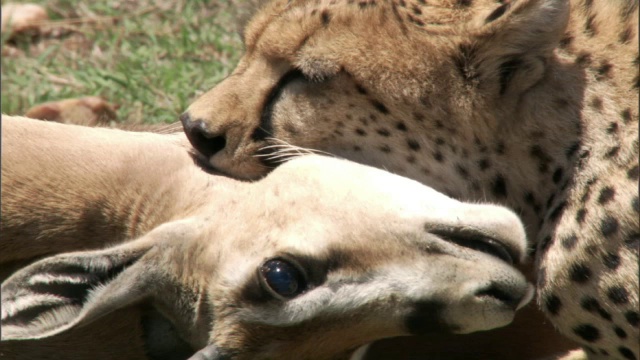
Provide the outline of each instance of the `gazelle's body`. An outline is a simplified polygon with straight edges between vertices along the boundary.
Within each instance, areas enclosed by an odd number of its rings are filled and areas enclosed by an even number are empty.
[[[103,345],[101,334],[115,334],[104,327],[132,326],[132,341],[108,356],[180,358],[182,347],[158,349],[165,344],[154,335],[152,320],[139,321],[140,306],[150,305],[171,323],[170,331],[206,359],[308,359],[344,358],[361,345],[386,337],[435,332],[466,333],[508,325],[516,310],[530,299],[530,286],[508,262],[522,261],[526,244],[523,226],[514,214],[498,206],[460,203],[416,182],[361,165],[319,156],[304,156],[288,162],[259,182],[247,183],[207,174],[194,164],[181,135],[140,134],[33,121],[4,116],[2,120],[2,233],[0,266],[50,256],[12,274],[2,285],[2,347],[5,355],[30,358],[76,350],[75,359],[86,358],[88,343],[81,349],[62,349],[53,339],[64,338],[67,330],[86,336],[85,330],[98,331],[92,340]],[[99,319],[115,312],[118,324]],[[34,347],[20,341],[40,339]]]

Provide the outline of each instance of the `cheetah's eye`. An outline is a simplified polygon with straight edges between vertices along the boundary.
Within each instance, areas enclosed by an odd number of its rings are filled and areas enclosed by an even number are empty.
[[[293,298],[306,290],[307,284],[304,274],[298,267],[285,259],[277,258],[268,260],[260,267],[259,271],[261,283],[266,290],[277,297],[283,299]]]

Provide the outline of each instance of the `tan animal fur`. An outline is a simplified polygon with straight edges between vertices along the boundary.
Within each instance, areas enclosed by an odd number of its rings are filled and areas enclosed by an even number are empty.
[[[538,303],[548,320],[566,336],[584,346],[591,359],[640,359],[638,251],[640,228],[638,193],[638,1],[580,0],[341,0],[295,1],[276,0],[268,2],[255,16],[245,30],[246,52],[233,74],[193,103],[182,117],[188,137],[214,168],[237,177],[255,178],[271,170],[285,153],[274,151],[281,142],[327,152],[415,179],[455,198],[467,201],[492,201],[512,208],[522,217],[536,253],[536,263],[532,278],[536,278]],[[537,338],[535,330],[522,337],[521,343]]]
[[[2,116],[2,235],[0,264],[43,258],[13,273],[2,285],[2,354],[11,358],[54,358],[64,353],[67,358],[141,358],[150,345],[140,315],[150,307],[167,319],[177,335],[193,349],[202,349],[193,359],[341,359],[360,346],[377,339],[431,331],[465,333],[506,325],[531,294],[524,277],[506,262],[524,260],[525,232],[516,215],[500,206],[460,203],[416,182],[373,168],[313,154],[293,159],[259,182],[249,183],[204,173],[188,152],[183,134],[163,135],[66,125]],[[273,261],[289,263],[300,290],[289,296],[279,295],[268,278]],[[181,354],[155,350],[156,359],[180,358]],[[120,331],[131,326],[130,343]],[[163,342],[152,339],[154,347]]]

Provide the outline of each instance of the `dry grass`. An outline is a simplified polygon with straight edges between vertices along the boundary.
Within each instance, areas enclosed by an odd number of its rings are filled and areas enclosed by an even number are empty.
[[[87,95],[100,96],[118,106],[118,118],[123,121],[141,123],[172,122],[198,95],[212,87],[232,70],[242,50],[239,32],[239,19],[244,19],[254,6],[253,0],[110,0],[88,1],[58,0],[31,0],[46,7],[52,20],[41,25],[49,33],[38,37],[27,36],[9,39],[7,34],[2,34],[2,113],[21,114],[32,106],[43,102]]]

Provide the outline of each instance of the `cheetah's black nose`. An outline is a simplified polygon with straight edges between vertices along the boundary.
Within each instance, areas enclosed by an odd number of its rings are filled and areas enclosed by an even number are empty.
[[[208,130],[204,121],[199,119],[194,121],[191,118],[188,112],[184,112],[180,117],[186,136],[196,150],[208,158],[214,155],[226,147],[226,140],[224,136],[212,133]]]

